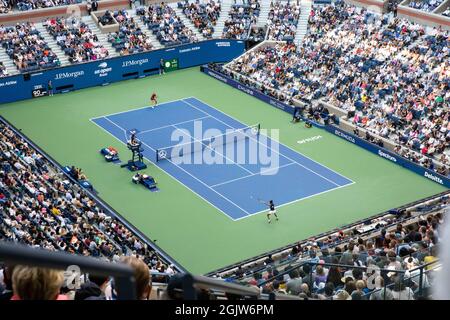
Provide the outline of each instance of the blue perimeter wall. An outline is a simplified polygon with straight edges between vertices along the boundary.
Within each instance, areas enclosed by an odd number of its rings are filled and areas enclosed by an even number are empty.
[[[329,132],[358,146],[363,148],[385,159],[412,171],[450,189],[450,179],[410,161],[384,148],[378,146],[358,137],[355,135],[332,125],[326,125],[326,126],[314,123],[317,127],[324,129]],[[200,70],[210,76],[252,96],[265,102],[292,115],[294,111],[294,107],[286,104],[264,94],[241,83],[223,74],[211,69],[206,66],[202,66]]]
[[[224,40],[212,40],[142,53],[74,65],[41,71],[37,71],[30,74],[30,79],[26,81],[23,74],[8,77],[0,78],[0,103],[5,103],[32,98],[34,90],[47,89],[48,81],[52,81],[54,93],[71,91],[89,87],[108,84],[114,82],[141,77],[157,73],[160,63],[160,59],[168,60],[178,58],[179,69],[196,66],[212,62],[224,62],[229,61],[244,53],[246,44],[242,41],[222,39]]]

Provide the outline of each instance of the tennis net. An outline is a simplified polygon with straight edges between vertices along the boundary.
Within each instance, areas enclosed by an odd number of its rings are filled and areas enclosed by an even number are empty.
[[[201,140],[194,140],[191,142],[174,145],[162,148],[156,149],[156,161],[174,158],[202,151],[208,148],[212,148],[231,143],[233,143],[247,139],[253,138],[258,136],[260,132],[260,123],[255,125],[229,131],[221,135],[213,136],[209,138]]]

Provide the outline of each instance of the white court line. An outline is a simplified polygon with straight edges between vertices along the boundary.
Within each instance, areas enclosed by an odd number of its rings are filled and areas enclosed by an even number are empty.
[[[258,172],[249,175],[237,178],[219,183],[211,186],[213,188],[230,183],[247,178],[262,174],[262,172]],[[291,162],[291,163],[280,166],[279,167],[266,170],[262,171],[264,172],[268,172],[280,169],[291,165],[296,164],[296,163]]]
[[[91,118],[89,120],[91,121],[105,117],[132,112],[148,108],[150,110],[148,111],[153,110],[150,106],[145,106],[141,107],[132,109],[129,109],[125,111],[118,112],[105,115]],[[181,101],[184,99],[175,99],[177,100],[172,100],[168,101],[158,104],[155,108],[155,110],[159,107],[175,102]]]
[[[185,121],[176,123],[172,125],[173,124],[151,129],[150,129],[138,132],[137,135],[162,129],[168,128],[172,126],[177,125],[183,124],[195,121],[198,121],[203,119],[210,118],[210,116],[203,116],[205,117],[201,117],[190,120]]]
[[[322,195],[329,192],[334,191],[338,189],[344,188],[352,185],[356,183],[354,182],[352,182],[352,183],[344,185],[342,185],[338,187],[336,187],[308,196],[298,199],[285,203],[278,205],[276,205],[276,208],[278,208],[292,204],[298,202],[314,197],[320,195]],[[249,216],[244,216],[233,220],[235,220],[236,221],[251,217],[258,214],[269,211],[267,209],[257,212],[253,213]]]
[[[300,154],[304,157],[317,164],[321,166],[326,168],[332,172],[333,172],[343,178],[352,182],[353,183],[357,183],[351,179],[320,163],[311,158],[296,150],[292,148],[287,145],[283,144],[285,147],[295,152]],[[243,123],[242,122],[234,117],[227,114],[219,110],[205,102],[195,97],[190,97],[182,99],[182,101],[186,102],[185,100],[190,98],[199,101],[204,104],[222,114],[229,117],[230,118],[241,123]],[[205,112],[200,109],[200,111]],[[280,143],[281,144],[282,143],[278,141],[278,143]]]
[[[106,117],[102,117],[117,127],[122,130],[125,136],[125,140],[127,141],[128,139],[127,134],[125,129],[119,126],[114,122],[105,116]]]
[[[193,193],[216,209],[223,214],[228,218],[234,221],[238,220],[236,219],[240,219],[243,217],[235,219],[211,202],[192,189],[177,178],[167,171],[158,166],[155,162],[146,157],[143,157],[157,168],[164,173],[168,175]],[[120,142],[124,144],[126,144],[124,142],[100,125],[91,119],[88,119],[102,130]],[[248,213],[248,216],[250,216],[250,213]],[[164,161],[168,161],[168,158],[167,160]],[[151,146],[150,149],[152,149]],[[101,118],[103,117],[98,117]]]
[[[212,188],[204,182],[187,171],[178,165],[174,163],[169,159],[164,160],[168,161],[192,177],[212,191],[217,194],[230,203],[241,210],[248,215],[250,215],[250,213],[244,209],[239,206],[235,203],[223,195]],[[146,146],[150,149],[156,152],[156,150],[144,142],[141,141],[142,144]],[[125,131],[122,127],[116,124],[117,127],[120,128]],[[197,194],[198,193],[189,188],[192,191]],[[112,123],[114,121],[108,120]],[[146,158],[149,161],[154,163],[147,158]]]
[[[204,143],[202,141],[195,138],[190,135],[189,135],[193,140],[199,142],[207,148],[215,152],[219,155],[223,157],[223,158],[228,160],[232,162],[239,167],[247,172],[251,174],[253,174],[255,173],[247,169],[231,159],[227,157],[221,153],[212,148]],[[182,130],[174,125],[172,126],[178,130]]]
[[[331,183],[338,187],[341,186],[341,185],[329,179],[309,168],[305,166],[285,155],[284,155],[277,151],[273,149],[268,147],[266,144],[262,143],[258,140],[254,139],[253,137],[249,136],[249,138],[254,140],[261,144],[263,146],[267,148],[285,158],[291,161],[296,163],[300,166],[309,171],[315,174],[325,180],[326,180]],[[205,114],[209,114],[188,102],[184,100],[182,101]],[[211,117],[224,124],[230,128],[232,128],[232,126],[217,118],[211,115],[210,114]]]

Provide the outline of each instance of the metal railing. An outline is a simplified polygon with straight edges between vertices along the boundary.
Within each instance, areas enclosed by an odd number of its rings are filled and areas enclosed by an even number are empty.
[[[112,263],[100,260],[92,257],[88,257],[69,254],[65,252],[50,251],[42,249],[38,249],[27,246],[5,242],[0,242],[0,260],[8,264],[33,266],[38,267],[65,270],[70,266],[78,266],[82,272],[92,274],[103,276],[113,276],[119,300],[132,300],[136,298],[134,271],[130,266],[122,263]]]

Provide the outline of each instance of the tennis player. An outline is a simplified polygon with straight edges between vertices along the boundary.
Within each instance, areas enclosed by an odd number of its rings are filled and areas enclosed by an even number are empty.
[[[150,99],[151,107],[154,108],[157,104],[157,96],[155,92],[153,92]]]
[[[274,215],[277,221],[279,220],[277,215],[276,213],[276,209],[273,200],[271,200],[266,204],[269,208],[269,210],[267,214],[268,222],[271,223],[271,216]]]

